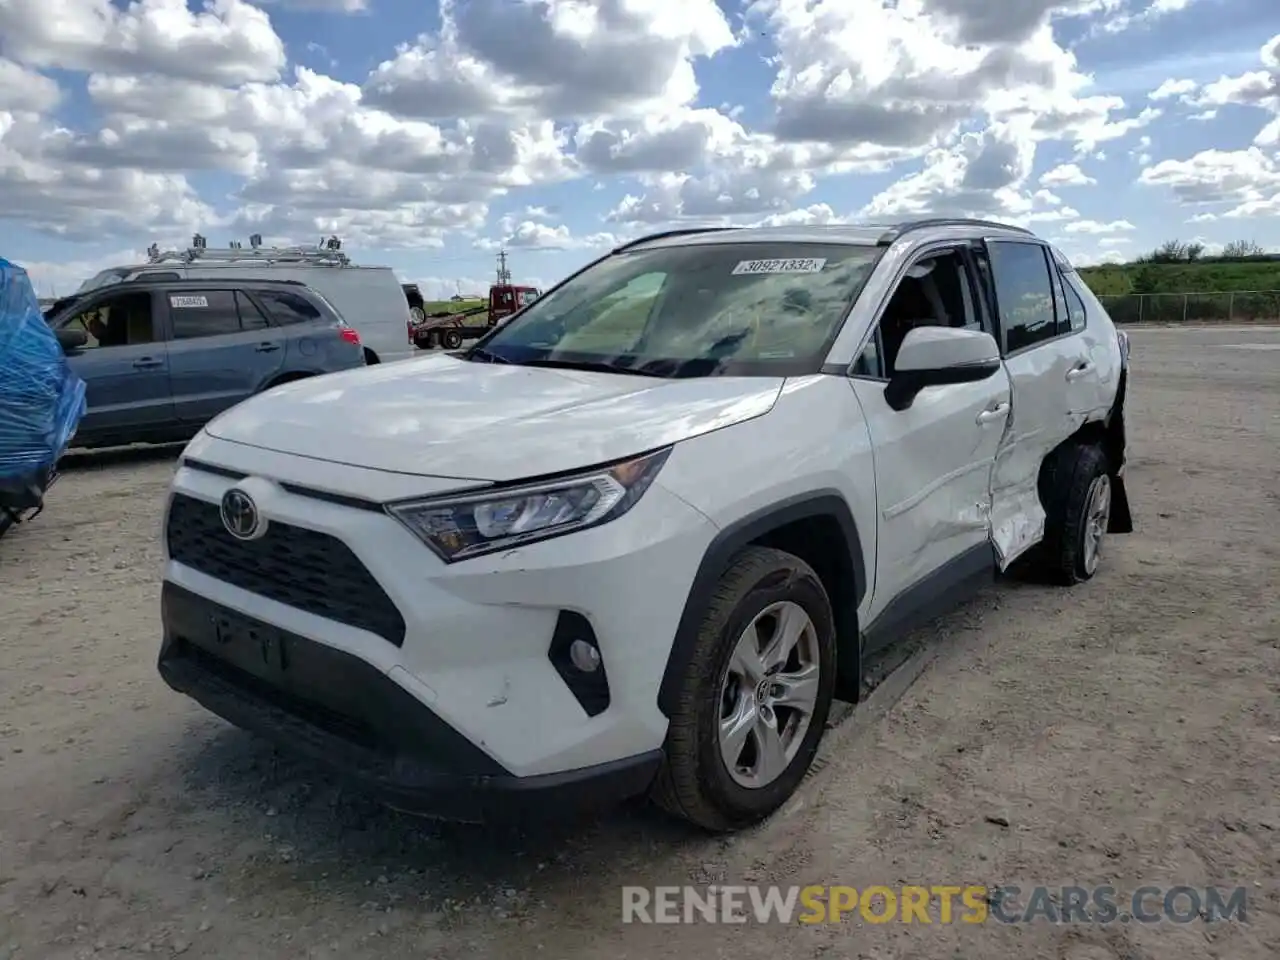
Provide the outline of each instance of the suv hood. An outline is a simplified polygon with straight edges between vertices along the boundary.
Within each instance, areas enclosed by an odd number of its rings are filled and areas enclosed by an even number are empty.
[[[216,418],[204,429],[213,437],[308,458],[413,475],[500,482],[588,467],[638,454],[759,416],[773,408],[784,378],[706,378],[667,380],[640,376],[469,362],[443,354],[311,378],[277,387],[240,404]]]

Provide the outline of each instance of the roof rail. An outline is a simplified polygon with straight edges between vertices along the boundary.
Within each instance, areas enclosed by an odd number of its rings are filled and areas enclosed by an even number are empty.
[[[977,218],[955,217],[936,217],[902,222],[890,228],[878,238],[878,245],[889,245],[908,232],[932,227],[961,226],[981,227],[1006,230],[1030,236],[1035,236],[1031,230],[1011,224]]]
[[[621,244],[614,248],[612,252],[617,253],[647,242],[669,238],[713,232],[741,229],[740,227],[726,226],[705,226],[701,227],[678,228],[660,232],[636,238]]]
[[[169,285],[183,287],[194,287],[236,285],[255,285],[259,284],[278,285],[307,286],[307,281],[292,278],[238,277],[234,276],[213,278],[162,279],[158,280],[140,276],[116,286],[133,285]]]

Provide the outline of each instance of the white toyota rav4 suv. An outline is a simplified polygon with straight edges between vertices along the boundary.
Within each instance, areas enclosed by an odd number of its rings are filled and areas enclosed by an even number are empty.
[[[712,830],[736,830],[765,818],[795,791],[816,753],[833,698],[858,699],[865,656],[1017,562],[1069,584],[1093,577],[1104,533],[1132,530],[1124,484],[1127,341],[1061,253],[1026,231],[991,222],[934,219],[897,225],[676,231],[626,244],[574,274],[461,355],[438,355],[290,384],[244,402],[211,422],[183,453],[166,511],[160,671],[167,683],[228,720],[350,774],[396,808],[462,820],[571,810],[648,793],[667,809]]]

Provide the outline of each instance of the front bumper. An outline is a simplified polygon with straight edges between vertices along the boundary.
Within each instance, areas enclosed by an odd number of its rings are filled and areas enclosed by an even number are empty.
[[[445,564],[401,524],[372,503],[437,493],[459,486],[457,481],[393,474],[293,457],[206,437],[189,446],[186,456],[204,462],[179,464],[166,514],[164,580],[235,611],[348,654],[384,674],[512,774],[522,778],[598,766],[661,748],[669,726],[656,698],[689,589],[716,527],[656,482],[627,514],[599,527],[455,564]],[[266,536],[249,544],[232,540],[222,527],[217,503],[232,485],[250,492],[269,524]],[[566,675],[561,647],[572,646],[574,626],[600,650],[609,695],[603,704]],[[354,503],[350,490],[370,499]]]
[[[391,806],[407,812],[469,822],[488,822],[569,817],[612,805],[647,791],[662,759],[657,749],[621,760],[563,772],[520,777],[512,775],[382,671],[355,656],[223,606],[168,581],[162,591],[163,642],[157,666],[166,684],[237,726],[260,735],[290,751],[304,755],[356,783]]]

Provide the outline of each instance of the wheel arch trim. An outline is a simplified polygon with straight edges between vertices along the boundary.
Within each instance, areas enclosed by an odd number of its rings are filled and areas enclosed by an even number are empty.
[[[836,489],[821,489],[786,498],[749,514],[721,529],[706,548],[687,595],[658,691],[658,707],[666,717],[671,717],[679,679],[692,656],[702,618],[715,586],[740,550],[772,532],[798,521],[826,516],[832,518],[841,530],[854,580],[853,599],[831,596],[838,623],[841,619],[838,608],[845,605],[855,613],[866,592],[867,580],[861,541],[853,514],[845,497]],[[842,645],[851,638],[841,636]]]

